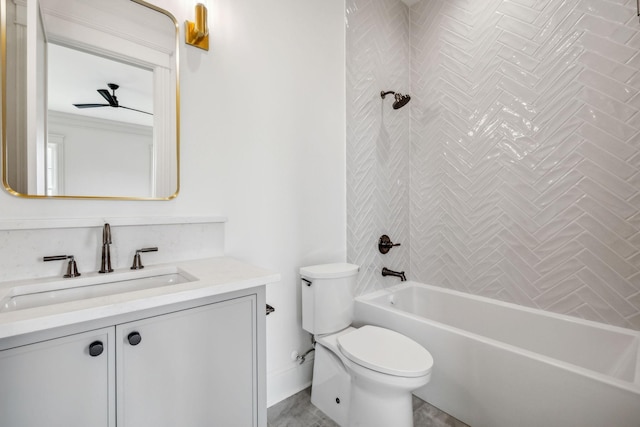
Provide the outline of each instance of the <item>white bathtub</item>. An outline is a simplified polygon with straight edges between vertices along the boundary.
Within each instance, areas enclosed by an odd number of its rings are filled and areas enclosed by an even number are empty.
[[[435,359],[430,383],[417,391],[416,395],[473,427],[640,427],[640,332],[578,319],[414,282],[406,282],[397,286],[356,298],[355,325],[372,324],[389,328],[409,336],[426,347]]]

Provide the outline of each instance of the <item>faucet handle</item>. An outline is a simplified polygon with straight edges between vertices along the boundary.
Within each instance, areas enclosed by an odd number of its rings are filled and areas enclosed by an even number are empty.
[[[385,254],[389,252],[392,247],[400,246],[402,244],[398,243],[393,243],[389,237],[388,235],[382,235],[379,239],[378,246],[379,252],[383,254]]]
[[[77,277],[81,275],[78,271],[76,262],[73,255],[59,255],[55,256],[47,256],[43,257],[43,261],[45,262],[59,260],[64,260],[69,259],[66,274],[62,277],[67,278]]]
[[[132,270],[135,270],[144,268],[144,266],[142,265],[140,253],[145,252],[154,252],[158,251],[158,247],[147,247],[149,248],[144,248],[136,250],[133,261],[133,265],[131,267]]]

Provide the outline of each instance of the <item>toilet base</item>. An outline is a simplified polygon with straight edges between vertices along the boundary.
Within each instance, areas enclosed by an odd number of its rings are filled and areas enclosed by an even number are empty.
[[[359,374],[360,368],[351,366],[351,391],[350,408],[347,427],[381,427],[385,426],[402,427],[413,427],[412,391],[427,382],[410,379],[406,386],[397,387],[388,387]]]
[[[313,376],[311,398],[311,403],[328,416],[339,425],[346,427],[348,422],[348,410],[350,406],[350,396],[351,388],[350,377],[339,358],[333,354],[323,346],[316,344],[313,372]]]
[[[413,378],[389,376],[385,374],[375,373],[352,362],[341,355],[337,345],[337,335],[350,332],[346,330],[332,336],[323,337],[316,343],[312,385],[311,403],[342,427],[413,427],[412,391],[426,384],[430,376]]]

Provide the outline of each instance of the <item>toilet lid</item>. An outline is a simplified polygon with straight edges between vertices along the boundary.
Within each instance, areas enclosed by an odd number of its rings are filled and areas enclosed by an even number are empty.
[[[366,325],[354,331],[338,337],[338,345],[342,353],[350,360],[362,366],[375,371],[391,375],[405,377],[418,377],[426,375],[431,371],[433,364],[433,359],[430,353],[418,343],[407,337],[394,331],[370,325]]]

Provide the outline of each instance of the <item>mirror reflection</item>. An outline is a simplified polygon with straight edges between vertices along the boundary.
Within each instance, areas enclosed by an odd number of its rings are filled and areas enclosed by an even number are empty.
[[[4,91],[7,106],[3,126],[6,130],[3,146],[3,184],[13,194],[34,197],[85,197],[141,199],[166,199],[174,197],[178,190],[178,114],[177,25],[171,15],[141,1],[117,0],[106,2],[99,0],[34,0],[27,3],[15,0],[3,0],[7,9],[2,23],[6,28],[6,56],[3,60]]]

